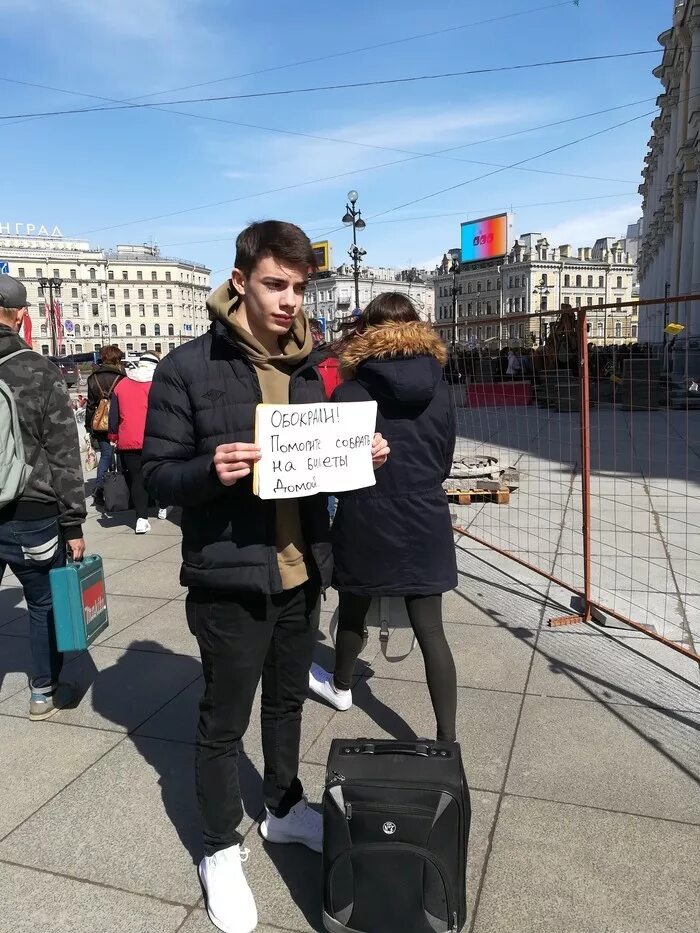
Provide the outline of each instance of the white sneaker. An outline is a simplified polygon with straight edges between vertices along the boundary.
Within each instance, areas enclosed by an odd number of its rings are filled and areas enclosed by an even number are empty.
[[[168,515],[168,509],[167,507],[165,508],[160,508],[158,511],[157,518],[160,520],[166,520]]]
[[[335,687],[332,674],[323,669],[319,664],[312,663],[309,673],[309,690],[322,699],[340,711],[347,711],[352,705],[352,690],[341,690]]]
[[[136,523],[135,534],[144,534],[151,531],[151,527],[149,521],[144,518],[139,518]]]
[[[256,904],[242,869],[242,863],[248,860],[249,851],[234,845],[202,859],[197,870],[205,893],[206,908],[211,922],[225,933],[250,933],[256,928],[258,920]]]
[[[266,807],[266,818],[260,826],[260,833],[266,841],[274,843],[300,843],[319,853],[322,851],[323,823],[321,814],[309,807],[305,797],[293,807],[285,818],[279,818],[270,813]]]

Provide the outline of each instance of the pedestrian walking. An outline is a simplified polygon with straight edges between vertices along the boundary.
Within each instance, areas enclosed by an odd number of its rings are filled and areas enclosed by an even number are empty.
[[[99,453],[99,460],[93,495],[94,504],[99,508],[104,508],[104,489],[105,477],[113,457],[113,448],[109,440],[109,413],[113,392],[125,374],[122,362],[124,355],[122,350],[117,346],[108,346],[101,349],[101,362],[87,378],[87,402],[85,416],[85,427]]]
[[[22,586],[28,609],[31,657],[29,719],[47,719],[74,699],[74,689],[60,680],[63,659],[56,646],[49,571],[65,565],[67,548],[74,560],[81,560],[85,551],[82,527],[86,511],[77,427],[65,381],[58,368],[47,359],[30,349],[18,335],[27,311],[26,289],[20,280],[0,274],[0,434],[4,455],[0,471],[0,582],[8,565]]]
[[[309,239],[297,226],[277,220],[252,224],[239,235],[233,276],[209,296],[207,304],[212,322],[209,332],[170,352],[157,370],[151,394],[144,452],[146,485],[160,501],[182,506],[183,558],[181,581],[189,590],[186,602],[187,621],[198,642],[205,677],[196,740],[196,782],[203,826],[204,856],[198,868],[211,921],[226,933],[248,933],[257,923],[256,905],[240,865],[247,857],[238,828],[243,816],[238,770],[239,744],[247,729],[257,686],[262,677],[261,719],[265,813],[259,832],[270,843],[299,843],[320,852],[323,826],[319,813],[308,807],[298,773],[301,718],[318,624],[320,592],[331,580],[331,552],[325,494],[274,502],[253,495],[252,471],[261,454],[254,442],[255,409],[258,403],[313,403],[325,400],[319,375],[309,358],[313,346],[308,320],[302,310],[303,293],[317,262]],[[377,466],[386,458],[386,443],[376,437],[372,452]]]
[[[141,356],[138,365],[129,370],[113,391],[109,414],[109,440],[115,447],[121,458],[133,506],[136,513],[135,534],[144,534],[152,531],[148,516],[149,497],[144,484],[142,465],[142,459],[148,402],[155,370],[160,360],[156,353],[146,353]],[[158,518],[164,520],[167,516],[167,509],[158,506]]]
[[[449,506],[442,484],[450,473],[455,443],[455,418],[450,389],[442,376],[448,353],[431,327],[422,323],[409,298],[397,293],[380,294],[368,305],[357,325],[355,334],[346,339],[340,356],[344,382],[334,393],[333,402],[378,401],[377,429],[385,436],[392,455],[377,476],[376,486],[341,494],[333,527],[334,585],[340,593],[335,668],[333,675],[314,663],[309,676],[309,689],[338,709],[347,710],[352,704],[351,686],[355,664],[362,647],[367,614],[373,597],[401,596],[405,601],[408,615],[424,658],[427,682],[437,722],[437,739],[454,742],[456,726],[456,672],[442,622],[442,594],[457,585],[456,559]]]

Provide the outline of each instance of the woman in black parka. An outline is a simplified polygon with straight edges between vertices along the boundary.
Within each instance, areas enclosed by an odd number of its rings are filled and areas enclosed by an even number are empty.
[[[310,689],[340,710],[352,705],[351,684],[356,660],[362,648],[365,620],[373,596],[402,596],[424,658],[427,681],[437,721],[437,739],[455,741],[456,697],[455,666],[442,624],[442,594],[457,585],[456,558],[449,505],[441,483],[449,476],[455,444],[455,416],[449,387],[442,377],[447,351],[429,324],[423,324],[409,298],[396,292],[377,296],[359,318],[353,334],[343,342],[340,355],[343,384],[336,389],[331,400],[341,402],[376,400],[378,404],[377,430],[387,439],[391,452],[386,464],[376,472],[376,486],[341,494],[333,528],[334,585],[340,593],[335,672],[331,675],[315,664],[310,671]]]

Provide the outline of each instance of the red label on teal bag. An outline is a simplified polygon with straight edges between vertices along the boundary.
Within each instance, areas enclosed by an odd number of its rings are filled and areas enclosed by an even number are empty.
[[[104,582],[101,578],[96,582],[89,585],[81,584],[84,625],[88,642],[93,632],[101,627],[107,612],[107,606]]]

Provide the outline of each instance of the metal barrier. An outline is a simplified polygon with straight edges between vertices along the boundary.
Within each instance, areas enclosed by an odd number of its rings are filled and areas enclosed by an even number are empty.
[[[663,346],[624,343],[619,322],[641,306],[662,312],[666,323],[669,309],[700,295],[649,301],[503,316],[495,324],[500,351],[472,336],[472,346],[453,349],[447,372],[454,392],[458,420],[455,476],[449,481],[455,531],[525,566],[574,594],[574,615],[549,620],[552,626],[615,619],[700,662],[700,377],[700,370],[685,340],[685,358],[680,357],[672,334]]]

